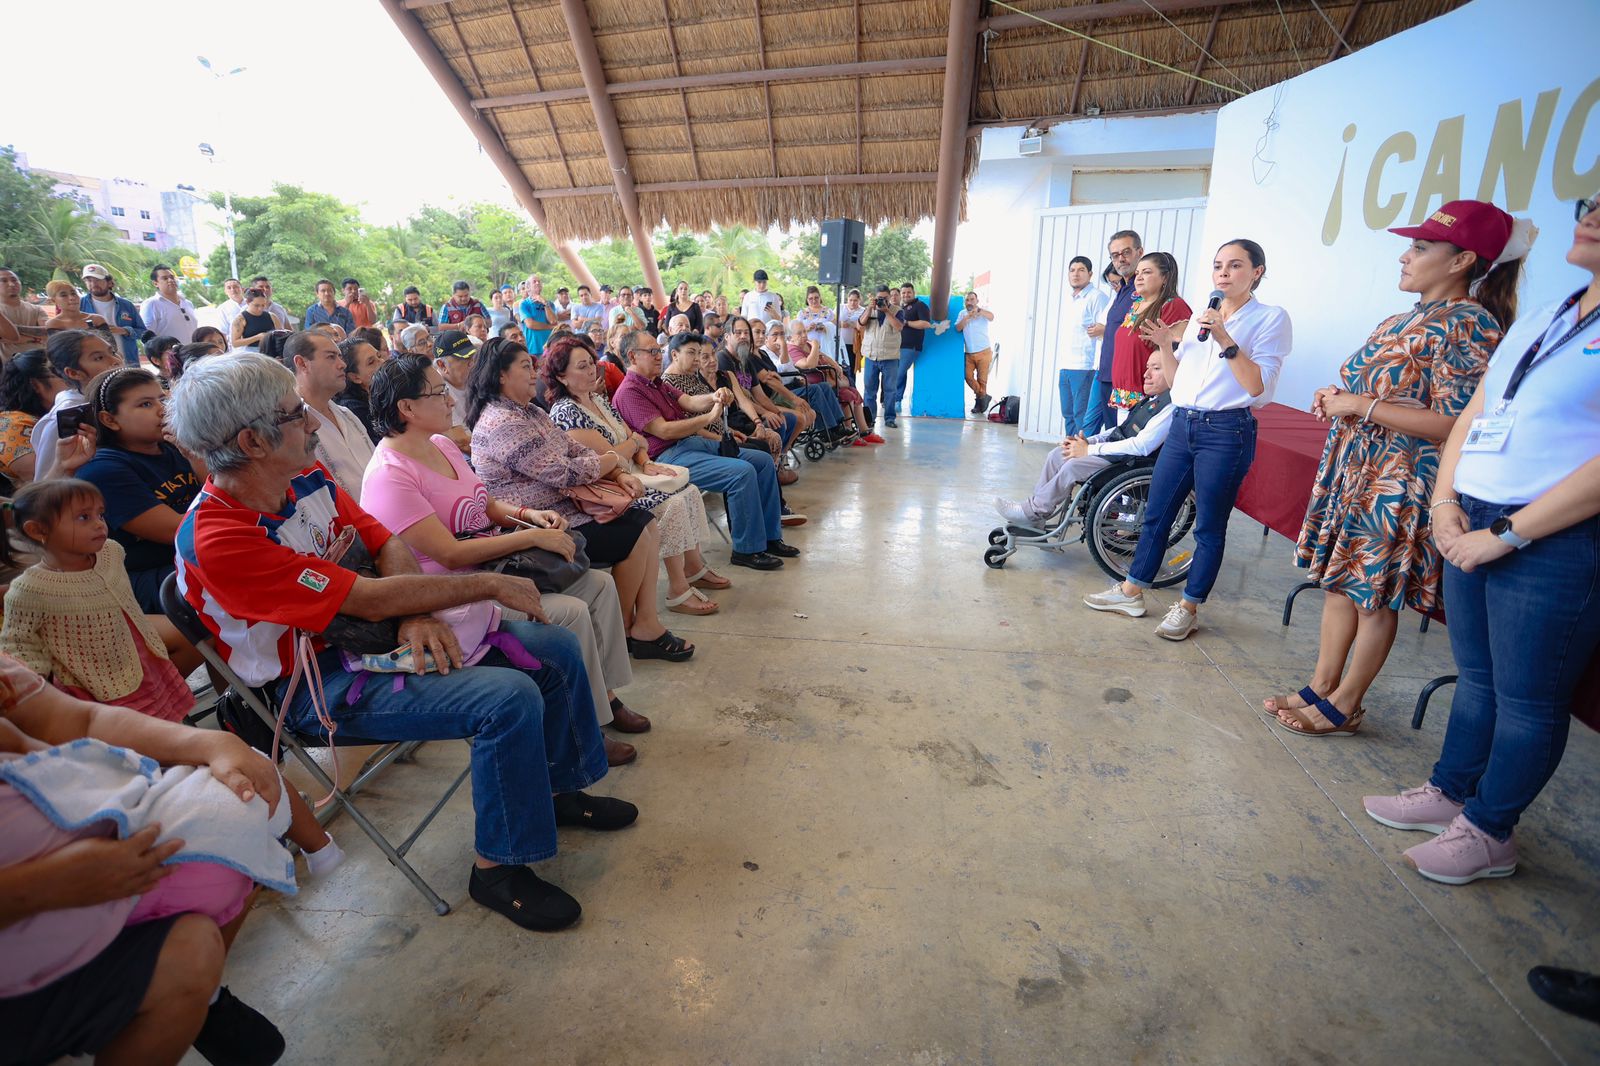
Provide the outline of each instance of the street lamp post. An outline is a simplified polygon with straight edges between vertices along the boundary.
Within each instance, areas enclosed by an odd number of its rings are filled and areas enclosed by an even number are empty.
[[[225,236],[229,253],[230,275],[236,279],[239,274],[237,259],[234,220],[229,183],[223,179],[225,222]],[[210,61],[204,56],[197,56],[197,61],[217,81],[242,73],[245,68],[236,67],[224,72],[214,69]],[[199,150],[214,167],[216,159],[216,153],[211,143],[203,142],[198,146]],[[219,104],[218,126],[223,125]]]

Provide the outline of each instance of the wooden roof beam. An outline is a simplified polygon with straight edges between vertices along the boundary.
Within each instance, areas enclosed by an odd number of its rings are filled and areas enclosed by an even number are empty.
[[[699,179],[702,173],[694,140],[694,134],[685,90],[680,89],[678,93],[683,118],[686,141],[695,178]],[[671,57],[676,75],[682,76],[682,65],[676,42],[668,0],[661,0],[665,28]]]
[[[1364,0],[1356,0],[1348,15],[1336,41],[1326,60],[1330,62],[1340,57],[1344,50],[1346,42],[1350,39],[1358,17],[1364,4]]]
[[[741,71],[613,83],[605,85],[606,95],[667,92],[703,88],[722,88],[746,84],[773,83],[882,76],[913,73],[942,72],[946,65],[944,56],[928,56],[866,62]],[[495,96],[471,101],[472,107],[480,110],[587,99],[589,94],[586,87]]]
[[[398,0],[379,0],[385,9],[486,154],[507,183],[513,194],[533,221],[550,240],[563,261],[579,281],[598,288],[589,270],[568,242],[556,238],[552,233],[539,195],[507,149],[504,142],[472,106],[469,95],[416,17]]]
[[[597,127],[611,170],[614,188],[639,258],[643,277],[656,293],[664,292],[651,241],[652,228],[646,228],[642,220],[626,147],[613,105],[607,90],[603,64],[598,51],[584,0],[560,0],[571,41],[585,84]]]
[[[934,183],[939,175],[933,172],[901,172],[846,175],[819,175],[745,178],[646,183],[635,185],[635,192],[642,193],[693,192],[709,189],[775,188],[892,184]],[[550,199],[602,195],[612,192],[612,186],[590,186],[545,191],[543,198]]]
[[[1148,0],[1109,0],[1105,3],[1041,10],[1032,14],[1056,24],[1067,25],[1097,20],[1151,15],[1151,8],[1162,14],[1171,14],[1195,9],[1214,8],[1231,8],[1259,3],[1259,0]],[[979,21],[978,30],[1003,30],[1025,28],[1040,28],[1042,24],[1035,18],[1020,14],[1008,13]]]
[[[950,289],[956,231],[960,221],[960,208],[965,179],[965,160],[971,116],[970,107],[979,28],[979,0],[949,0],[950,15],[943,97],[938,172],[935,197],[935,224],[930,292],[930,311],[936,321],[944,318]]]
[[[1194,98],[1201,83],[1198,79],[1203,69],[1209,53],[1212,47],[1223,10],[1219,7],[1213,10],[1207,33],[1202,45],[1192,73],[1193,77],[1185,94],[1184,104],[1189,105],[1193,103]]]

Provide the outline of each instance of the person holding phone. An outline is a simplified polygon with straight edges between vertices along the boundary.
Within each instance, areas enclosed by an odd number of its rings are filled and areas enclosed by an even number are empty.
[[[543,297],[542,280],[538,275],[531,275],[527,280],[527,296],[519,302],[517,310],[518,321],[522,328],[525,347],[536,360],[542,353],[555,325],[555,317],[551,305]]]
[[[93,454],[92,433],[84,429],[90,422],[86,395],[81,391],[92,378],[105,371],[125,365],[106,337],[100,333],[80,330],[64,330],[50,337],[46,351],[53,369],[69,386],[56,394],[51,409],[34,425],[30,438],[35,454],[35,477],[40,480],[60,472],[56,469],[58,462],[80,465]],[[63,411],[74,410],[65,416],[65,434],[63,430]],[[64,447],[62,442],[69,439],[75,443]]]

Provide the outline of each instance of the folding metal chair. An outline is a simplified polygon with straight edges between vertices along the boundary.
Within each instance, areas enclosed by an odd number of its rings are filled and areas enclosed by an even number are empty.
[[[341,790],[306,748],[326,746],[321,738],[295,733],[286,723],[281,735],[282,747],[297,758],[309,775],[332,796],[332,803],[318,818],[325,825],[343,811],[442,916],[451,909],[404,857],[468,777],[471,767],[464,768],[407,837],[395,846],[354,802],[354,797],[380,772],[391,763],[407,759],[420,746],[420,742],[378,742],[339,734],[336,743],[340,746],[381,745],[382,750],[370,760],[349,787]],[[168,575],[161,586],[160,598],[165,615],[177,629],[228,682],[229,690],[255,714],[269,731],[276,728],[279,707],[269,688],[253,688],[245,684],[221,657],[209,632],[178,590],[175,575]]]
[[[720,493],[716,494],[702,490],[701,493],[703,502],[708,501],[714,498],[719,499],[723,505],[720,523],[716,512],[708,510],[708,520],[709,524],[726,544],[732,546],[730,527],[727,526],[726,503],[726,496]]]

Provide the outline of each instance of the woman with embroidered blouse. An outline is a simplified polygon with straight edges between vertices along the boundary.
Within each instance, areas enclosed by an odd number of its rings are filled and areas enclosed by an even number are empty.
[[[1294,560],[1325,590],[1319,655],[1309,684],[1294,695],[1265,698],[1262,705],[1290,733],[1315,736],[1355,734],[1364,715],[1363,700],[1391,650],[1401,608],[1429,612],[1436,608],[1443,561],[1433,539],[1428,506],[1440,460],[1439,449],[1474,392],[1501,337],[1515,318],[1517,284],[1528,241],[1514,234],[1513,217],[1489,203],[1456,200],[1421,226],[1390,230],[1412,240],[1400,258],[1399,289],[1419,297],[1413,309],[1387,318],[1342,366],[1339,382],[1316,391],[1311,412],[1331,424]]]
[[[597,566],[610,565],[627,629],[629,650],[634,657],[685,661],[693,654],[693,645],[671,633],[660,620],[656,603],[660,533],[651,511],[637,502],[644,490],[638,479],[624,470],[616,453],[598,454],[565,435],[535,403],[536,370],[527,349],[515,341],[498,338],[486,342],[476,355],[469,380],[466,425],[472,429],[472,460],[490,493],[514,506],[553,511],[584,534],[590,561]],[[608,522],[597,521],[576,504],[567,490],[610,480],[634,496],[636,504]]]
[[[675,469],[650,462],[643,438],[631,432],[608,399],[588,338],[574,336],[553,341],[540,364],[552,421],[577,442],[598,453],[613,452],[632,474],[659,477]],[[712,571],[701,553],[700,544],[710,533],[701,494],[691,483],[671,492],[648,488],[639,501],[654,512],[661,530],[661,557],[669,578],[668,609],[680,614],[712,614],[720,606],[700,591],[731,588],[730,580]]]

